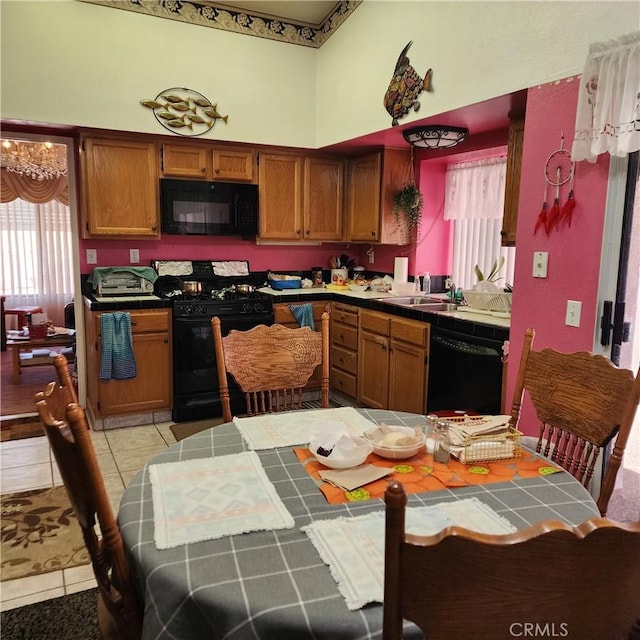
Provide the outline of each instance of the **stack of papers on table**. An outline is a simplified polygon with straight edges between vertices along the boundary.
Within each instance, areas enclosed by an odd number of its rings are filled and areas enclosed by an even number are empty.
[[[362,516],[317,521],[303,528],[329,568],[350,610],[356,610],[372,602],[382,602],[384,590],[384,557],[385,513],[381,511]],[[457,501],[440,503],[432,506],[406,509],[406,532],[417,535],[433,535],[450,526],[458,526],[482,533],[496,535],[514,533],[517,529],[504,518],[476,498],[470,498]]]
[[[233,422],[251,449],[258,450],[297,445],[309,443],[313,433],[326,427],[342,425],[350,433],[354,435],[360,435],[375,425],[364,417],[355,409],[351,407],[341,407],[337,408],[273,413],[247,418],[234,418]]]
[[[463,464],[490,459],[495,460],[509,459],[514,457],[516,448],[514,440],[510,437],[509,426],[510,416],[504,415],[469,417],[463,422],[450,423],[449,432],[452,443],[451,453],[460,460]]]
[[[294,520],[283,504],[265,473],[257,455],[252,451],[218,457],[157,464],[149,466],[152,494],[156,548],[163,549],[253,531],[293,528]]]
[[[481,416],[477,418],[469,417],[463,422],[450,422],[449,432],[453,445],[462,446],[466,445],[468,437],[496,435],[499,442],[501,436],[505,436],[508,432],[510,416],[506,415],[498,415],[494,416]]]

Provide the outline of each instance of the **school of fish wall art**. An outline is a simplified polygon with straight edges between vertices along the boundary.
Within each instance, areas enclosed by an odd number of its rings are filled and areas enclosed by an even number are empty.
[[[392,125],[396,127],[399,119],[405,117],[411,109],[417,112],[421,106],[418,97],[422,91],[432,92],[431,80],[432,76],[432,68],[428,69],[423,80],[411,65],[407,53],[412,44],[411,40],[401,52],[397,61],[394,72],[384,97],[383,105],[392,118]]]
[[[217,121],[221,120],[226,124],[229,115],[222,116],[217,109],[217,104],[212,103],[208,98],[198,92],[191,89],[175,87],[163,90],[153,99],[140,100],[141,105],[152,110],[159,123],[165,128],[179,135],[188,136],[194,136],[201,135],[212,129]]]

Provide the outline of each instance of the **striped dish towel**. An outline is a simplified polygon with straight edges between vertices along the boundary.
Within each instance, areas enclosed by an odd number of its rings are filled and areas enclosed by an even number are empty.
[[[125,312],[101,313],[101,357],[99,377],[103,380],[135,378],[137,371],[132,344],[131,318],[129,313]]]
[[[309,327],[315,331],[315,327],[313,315],[313,303],[306,303],[304,304],[293,304],[288,306],[296,319],[300,327]]]

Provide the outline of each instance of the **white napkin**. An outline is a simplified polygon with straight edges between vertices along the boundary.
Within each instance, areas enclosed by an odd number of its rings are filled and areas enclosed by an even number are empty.
[[[341,423],[327,424],[312,431],[309,446],[310,450],[317,452],[319,448],[332,452],[327,456],[330,460],[338,462],[355,458],[363,455],[367,455],[373,451],[373,446],[362,437],[357,429],[349,424]]]

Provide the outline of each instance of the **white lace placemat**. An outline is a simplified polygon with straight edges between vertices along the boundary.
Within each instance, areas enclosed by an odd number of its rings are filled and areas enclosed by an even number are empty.
[[[157,549],[166,549],[185,544],[253,531],[276,529],[293,528],[294,520],[286,509],[266,475],[257,455],[252,451],[218,457],[157,464],[149,467],[152,490],[155,541]]]
[[[318,521],[303,528],[329,568],[340,589],[349,610],[356,610],[371,602],[382,602],[384,591],[384,557],[385,513],[381,511],[362,516]],[[497,535],[516,532],[516,528],[476,497],[457,501],[441,503],[429,507],[407,508],[406,513],[406,532],[417,535],[433,535],[447,527],[456,525],[481,533]]]
[[[375,424],[364,417],[355,409],[351,407],[342,407],[326,409],[314,409],[306,411],[282,412],[263,415],[247,418],[233,418],[234,423],[251,449],[258,450],[305,444],[309,442],[314,431],[319,430],[328,425],[343,425],[353,434],[361,434],[365,431],[374,428]]]

